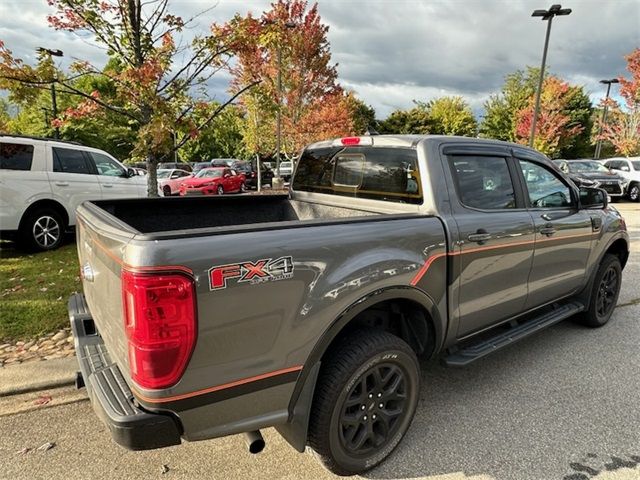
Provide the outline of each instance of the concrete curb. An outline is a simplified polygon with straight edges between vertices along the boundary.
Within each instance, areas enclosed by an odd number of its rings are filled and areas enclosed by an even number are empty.
[[[71,385],[75,384],[75,374],[78,369],[77,361],[75,357],[55,359],[41,361],[31,361],[16,365],[10,365],[0,368],[0,397],[4,397]]]

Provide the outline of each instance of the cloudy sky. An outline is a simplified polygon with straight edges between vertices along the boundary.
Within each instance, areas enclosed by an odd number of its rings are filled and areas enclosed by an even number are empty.
[[[324,22],[329,25],[329,38],[334,62],[338,63],[339,81],[376,109],[378,118],[383,118],[395,109],[412,107],[412,99],[426,101],[439,96],[455,94],[464,96],[476,112],[481,113],[483,103],[490,94],[498,91],[506,74],[529,65],[538,66],[541,60],[546,23],[530,16],[533,9],[548,8],[552,2],[548,0],[319,0],[319,12]],[[605,92],[598,80],[626,74],[623,56],[640,46],[640,0],[568,0],[562,5],[573,10],[572,15],[556,18],[553,23],[548,61],[552,72],[570,81],[584,86],[596,103]],[[65,53],[63,66],[73,58],[90,59],[100,66],[105,60],[104,52],[94,46],[89,38],[79,38],[73,34],[55,31],[47,26],[46,15],[52,11],[43,0],[0,0],[0,37],[14,53],[29,62],[35,62],[35,47],[61,48]],[[201,19],[198,28],[204,32],[212,21],[222,23],[238,12],[243,14],[250,11],[257,15],[269,7],[269,2],[261,0],[218,0],[216,7]],[[209,7],[215,3],[202,0],[172,0],[171,12],[185,17]],[[229,78],[219,74],[211,85],[212,94],[221,99],[225,97]]]

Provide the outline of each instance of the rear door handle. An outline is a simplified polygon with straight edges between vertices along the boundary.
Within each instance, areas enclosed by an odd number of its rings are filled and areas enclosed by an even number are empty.
[[[556,233],[556,229],[554,228],[552,224],[547,224],[542,228],[540,229],[540,233],[547,236],[551,236],[555,234]]]
[[[103,188],[104,187],[110,188],[113,187],[113,184],[103,184]]]
[[[54,183],[58,186],[68,186],[69,184],[68,182],[58,181],[57,181]]]
[[[475,242],[480,244],[484,243],[492,238],[492,235],[485,230],[484,229],[480,229],[474,234],[472,234],[468,235],[467,239],[471,242]]]

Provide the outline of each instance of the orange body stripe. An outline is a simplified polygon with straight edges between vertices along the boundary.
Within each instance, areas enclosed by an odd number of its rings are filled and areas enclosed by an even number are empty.
[[[411,281],[410,283],[413,287],[421,280],[426,273],[433,262],[439,258],[447,256],[453,256],[484,251],[533,244],[537,242],[545,242],[561,240],[570,238],[587,237],[593,237],[592,233],[587,234],[578,234],[562,236],[563,237],[541,239],[519,242],[515,242],[507,244],[491,245],[484,247],[470,248],[462,251],[458,250],[453,252],[439,253],[428,257],[424,264]]]
[[[155,398],[147,397],[138,390],[134,388],[137,398],[149,403],[162,403],[181,400],[237,386],[268,378],[288,373],[302,370],[303,366],[299,365],[275,371],[269,372],[259,375],[238,380],[224,384],[196,391],[169,397]]]

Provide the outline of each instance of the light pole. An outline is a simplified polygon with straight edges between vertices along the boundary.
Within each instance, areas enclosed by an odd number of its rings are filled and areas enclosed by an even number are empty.
[[[557,4],[553,4],[548,10],[536,10],[532,13],[532,17],[540,17],[543,21],[547,20],[548,21],[545,39],[542,61],[538,88],[536,94],[536,98],[529,142],[529,146],[533,147],[536,130],[537,118],[539,113],[541,92],[543,84],[546,61],[551,27],[554,16],[562,16],[569,15],[572,10],[570,9],[562,9],[561,5]]]
[[[602,141],[601,137],[606,120],[608,112],[608,100],[611,88],[611,84],[616,84],[620,81],[616,78],[607,80],[600,80],[600,84],[606,84],[607,86],[603,112],[598,134],[598,138],[594,155],[594,159],[599,159],[601,152]]]
[[[53,119],[57,118],[57,104],[55,84],[55,78],[52,78],[51,84],[50,88],[51,88],[52,111]],[[51,60],[51,56],[63,57],[63,53],[60,49],[55,50],[49,49],[43,47],[39,47],[35,50],[41,54],[48,54]],[[54,138],[58,139],[60,135],[59,128],[58,126],[55,126]]]

